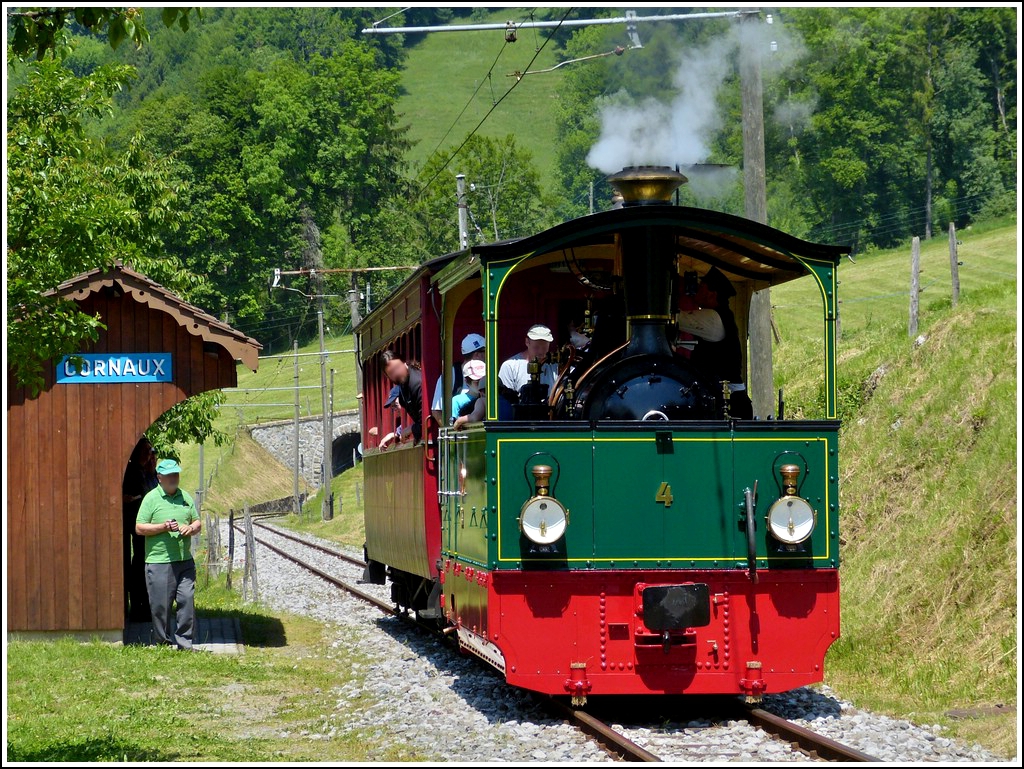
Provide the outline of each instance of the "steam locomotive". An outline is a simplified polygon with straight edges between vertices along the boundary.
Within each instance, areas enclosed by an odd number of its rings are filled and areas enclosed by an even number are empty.
[[[839,633],[839,519],[835,355],[837,265],[847,248],[809,243],[759,223],[718,212],[671,204],[672,192],[687,179],[669,168],[637,167],[609,177],[623,199],[622,206],[568,221],[529,237],[473,247],[428,261],[356,328],[364,381],[362,407],[367,580],[391,585],[393,601],[459,638],[460,648],[494,666],[512,685],[582,701],[604,694],[731,693],[753,698],[821,681],[824,655]],[[822,299],[824,420],[787,420],[782,413],[750,418],[734,406],[747,376],[747,316],[753,292],[798,278],[816,281]],[[425,392],[438,377],[450,394],[460,339],[479,332],[486,338],[486,419],[453,430],[448,397],[440,423],[431,417],[428,392],[421,407],[422,440],[381,451],[375,442],[394,427],[380,352],[389,349],[420,365]],[[735,319],[738,383],[704,370],[673,345],[680,299],[713,273],[728,282],[728,309]],[[559,374],[553,387],[539,382],[540,361],[531,361],[532,380],[508,404],[496,375],[502,361],[523,350],[524,333],[535,323],[554,329],[553,359]],[[568,343],[570,328],[588,342],[582,349]]]

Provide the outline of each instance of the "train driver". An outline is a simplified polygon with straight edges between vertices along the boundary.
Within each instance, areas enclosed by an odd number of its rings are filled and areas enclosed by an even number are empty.
[[[549,395],[557,376],[557,364],[545,361],[551,344],[554,340],[551,330],[546,325],[536,324],[528,329],[525,340],[526,349],[503,362],[498,372],[499,390],[502,397],[500,418],[506,419],[511,417],[511,405],[520,402],[520,396],[524,387],[531,384],[530,364],[536,362],[539,366],[539,382],[547,386]]]
[[[752,407],[742,376],[742,352],[737,325],[728,300],[737,293],[728,278],[715,267],[711,267],[701,280],[695,296],[681,296],[677,322],[680,332],[696,337],[696,344],[682,345],[676,350],[692,347],[689,358],[698,369],[718,382],[724,380],[730,383],[730,412],[735,418],[752,419]]]
[[[422,410],[423,406],[422,385],[422,374],[418,363],[404,361],[400,355],[392,350],[385,350],[381,355],[381,362],[386,376],[393,384],[399,386],[398,402],[409,416],[412,422],[411,433],[414,442],[419,442],[422,437]]]
[[[463,358],[463,366],[453,366],[453,375],[451,397],[467,392],[468,388],[462,373],[464,364],[469,361],[475,361],[484,362],[486,358],[485,353],[485,338],[478,333],[470,333],[463,338],[461,345],[461,351]],[[442,412],[443,398],[442,392],[443,374],[438,377],[435,387],[431,407],[431,413],[436,423],[441,425],[443,416]],[[453,416],[457,416],[457,412],[452,412]]]

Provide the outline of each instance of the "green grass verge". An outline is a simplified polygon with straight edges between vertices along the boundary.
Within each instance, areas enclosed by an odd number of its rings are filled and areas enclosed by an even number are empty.
[[[957,734],[1008,756],[1016,751],[1016,716],[1002,715],[970,721],[950,721],[946,710],[1016,702],[1017,654],[1016,575],[1016,252],[1016,225],[962,231],[961,302],[952,309],[947,239],[939,237],[923,246],[920,332],[927,340],[918,347],[907,336],[910,249],[870,254],[840,266],[842,335],[839,350],[841,433],[843,563],[842,568],[842,636],[828,654],[825,673],[830,684],[860,706],[923,722],[947,724]],[[820,304],[815,287],[791,285],[772,292],[783,342],[775,351],[777,377],[785,384],[790,415],[821,413]]]
[[[491,108],[494,100],[501,97],[516,80],[508,74],[524,70],[545,37],[546,30],[522,30],[517,43],[504,45],[504,32],[499,30],[428,34],[409,49],[401,80],[403,93],[398,104],[401,124],[409,126],[408,137],[413,144],[406,156],[413,176],[417,173],[456,119],[504,46],[489,82],[485,81],[472,103],[441,144],[440,151],[450,151],[460,144]],[[532,153],[544,189],[549,189],[554,182],[555,148],[552,138],[556,132],[555,107],[563,72],[557,71],[526,76],[488,118],[479,131],[480,135],[499,138],[513,132],[520,145]],[[519,22],[529,18],[530,8],[506,8],[473,23],[503,23],[511,18]],[[533,63],[532,70],[549,68],[557,63],[552,44],[548,44]],[[444,96],[439,98],[437,83],[444,83]]]
[[[245,604],[219,580],[197,590],[197,603],[202,614],[239,616],[247,648],[244,655],[185,654],[165,648],[74,642],[14,641],[7,646],[7,761],[249,762],[262,761],[383,761],[431,759],[402,747],[381,745],[363,732],[340,730],[329,739],[327,715],[337,706],[334,689],[350,680],[352,663],[358,661],[329,646],[323,625],[305,618],[275,614],[257,605]],[[356,700],[345,704],[346,711],[359,711],[365,703]]]

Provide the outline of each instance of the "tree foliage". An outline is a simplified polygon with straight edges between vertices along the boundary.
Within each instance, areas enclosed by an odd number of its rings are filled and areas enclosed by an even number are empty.
[[[87,7],[70,8],[51,7],[47,8],[19,8],[8,13],[8,23],[12,50],[15,56],[25,58],[33,55],[40,61],[49,53],[62,57],[70,51],[66,27],[71,22],[92,33],[106,32],[110,47],[116,49],[126,40],[131,40],[139,48],[151,38],[145,24],[144,12],[141,8]],[[177,24],[184,32],[189,29],[191,12],[202,18],[202,8],[176,7],[164,7],[160,16],[166,27]]]
[[[501,139],[494,139],[476,134],[469,138],[457,156],[442,169],[455,147],[433,156],[424,168],[421,176],[426,180],[433,180],[418,203],[416,210],[422,224],[427,251],[436,254],[459,250],[457,210],[456,173],[465,174],[466,201],[469,212],[470,243],[484,243],[526,236],[555,223],[552,213],[553,205],[542,195],[538,172],[528,151],[518,147],[514,135],[508,135]]]
[[[770,222],[803,236],[848,243],[857,248],[893,245],[906,238],[944,229],[951,220],[960,227],[1016,190],[1016,14],[1013,8],[787,8],[775,14],[779,45],[790,47],[764,57],[765,150]],[[645,48],[567,67],[559,108],[559,175],[569,216],[584,213],[588,185],[595,182],[599,200],[604,196],[601,176],[585,163],[600,130],[595,101],[624,89],[635,97],[671,98],[672,78],[679,53],[710,39],[725,40],[734,22],[699,22],[680,24],[676,32],[641,30]],[[710,138],[709,161],[741,166],[743,157],[740,79],[734,68],[716,97],[722,125]],[[565,46],[565,59],[604,52],[622,33],[597,27],[577,30]]]
[[[180,190],[170,182],[166,163],[146,153],[137,137],[130,140],[122,152],[110,156],[101,144],[85,136],[83,121],[110,110],[111,96],[132,79],[130,67],[103,67],[86,80],[77,78],[53,60],[43,60],[9,99],[7,145],[8,173],[7,203],[8,347],[9,362],[19,382],[37,392],[42,384],[42,367],[46,361],[79,351],[83,345],[96,339],[103,322],[80,312],[75,304],[45,295],[61,282],[89,269],[109,267],[116,258],[144,269],[179,289],[177,265],[152,261],[162,245],[161,235],[178,227],[183,219],[175,204]]]
[[[102,318],[83,313],[76,303],[47,294],[63,281],[88,270],[109,267],[118,259],[188,299],[204,284],[202,277],[186,272],[178,259],[162,254],[163,237],[180,227],[185,220],[177,205],[182,188],[174,182],[169,162],[147,152],[138,136],[131,137],[121,153],[110,153],[102,142],[89,138],[83,124],[112,110],[112,97],[133,79],[131,67],[108,65],[97,69],[87,78],[80,78],[49,57],[32,68],[23,86],[14,90],[8,103],[7,361],[17,380],[35,394],[44,385],[43,367],[48,361],[84,351],[105,327]],[[152,441],[166,451],[176,441],[224,440],[213,428],[214,406],[222,396],[217,392],[194,397],[167,411],[149,432]]]

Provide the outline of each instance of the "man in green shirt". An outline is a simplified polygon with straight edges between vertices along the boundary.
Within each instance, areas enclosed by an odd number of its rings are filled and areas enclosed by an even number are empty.
[[[146,583],[152,612],[154,633],[158,643],[172,645],[184,650],[191,650],[194,625],[194,591],[196,572],[191,552],[191,537],[201,532],[201,523],[191,496],[179,487],[181,467],[174,460],[164,459],[156,467],[158,485],[143,498],[136,521],[136,533],[145,538]],[[171,615],[171,605],[176,600],[177,614]]]

